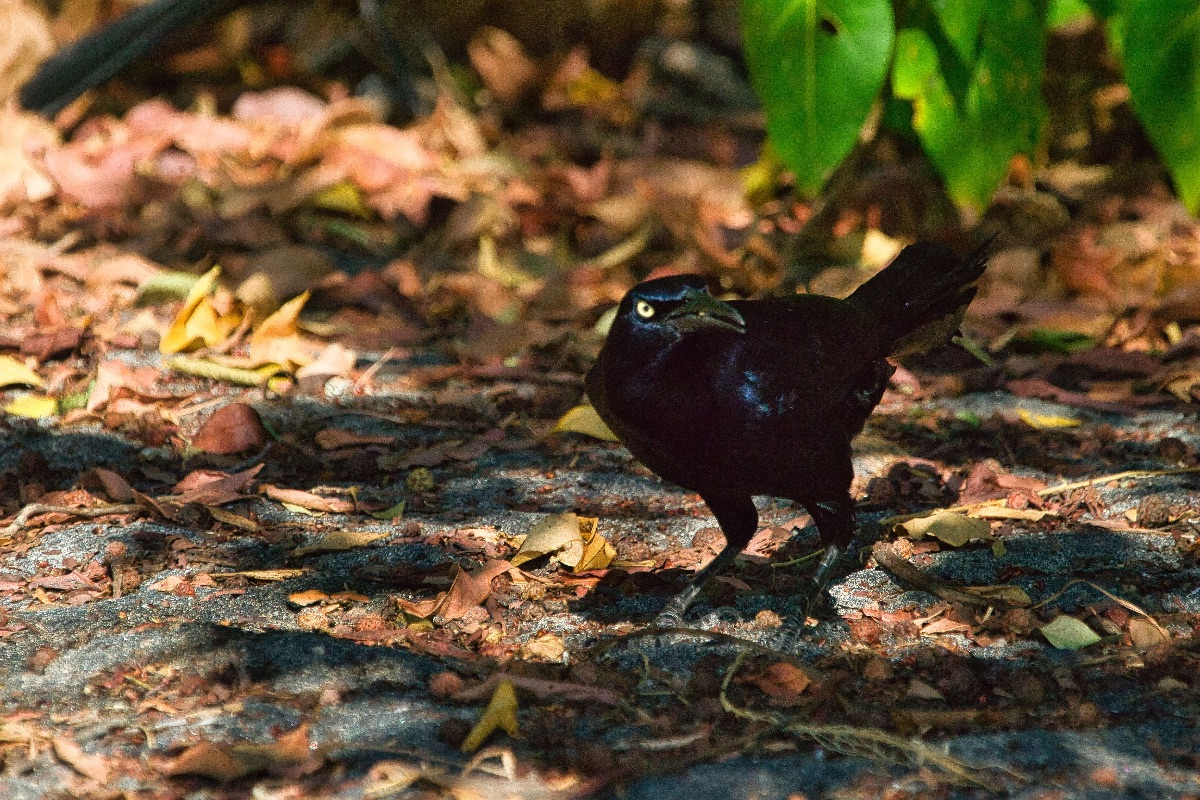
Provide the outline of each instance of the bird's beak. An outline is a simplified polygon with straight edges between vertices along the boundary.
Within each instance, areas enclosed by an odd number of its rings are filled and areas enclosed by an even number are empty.
[[[664,318],[674,321],[676,328],[685,331],[719,328],[731,330],[741,333],[745,332],[746,322],[740,313],[729,304],[713,297],[705,292],[695,292],[681,305],[670,311]]]

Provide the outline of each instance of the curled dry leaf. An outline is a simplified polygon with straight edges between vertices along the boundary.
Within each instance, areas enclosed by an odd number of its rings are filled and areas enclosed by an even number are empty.
[[[270,485],[264,485],[261,490],[269,498],[281,503],[290,508],[329,513],[352,513],[355,509],[355,505],[352,501],[334,497],[328,497],[297,489],[287,489]]]
[[[198,775],[221,781],[227,781],[258,772],[289,773],[297,771],[308,772],[320,766],[322,759],[317,755],[309,738],[307,725],[303,725],[293,731],[283,735],[271,744],[235,744],[203,742],[186,749],[163,771],[168,775]]]
[[[805,691],[813,684],[813,679],[804,669],[790,662],[778,662],[768,666],[758,673],[747,677],[744,681],[754,684],[770,698],[772,703],[785,706],[796,704]]]
[[[226,455],[261,449],[268,442],[270,437],[257,412],[252,406],[244,403],[234,402],[221,407],[205,421],[192,441],[192,446],[203,452]]]
[[[72,740],[62,736],[56,736],[52,741],[55,754],[60,760],[69,765],[80,774],[101,784],[108,784],[110,773],[108,760],[100,755],[90,755],[84,752],[82,748]]]
[[[221,342],[236,329],[241,320],[239,314],[221,314],[208,298],[215,288],[220,274],[220,267],[213,267],[193,285],[182,307],[160,341],[160,352],[167,355],[195,349],[202,346],[213,346]]]
[[[552,555],[554,559],[571,568],[577,573],[608,567],[616,557],[616,550],[597,530],[598,519],[594,518],[581,518],[570,512],[550,515],[535,523],[526,536],[512,562],[515,566],[545,555]]]
[[[43,381],[34,370],[11,356],[3,355],[0,359],[0,388],[15,385],[24,385],[37,387],[43,385]]]

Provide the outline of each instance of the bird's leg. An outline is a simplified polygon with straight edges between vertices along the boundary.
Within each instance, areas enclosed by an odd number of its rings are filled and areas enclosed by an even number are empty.
[[[805,617],[820,600],[831,573],[853,540],[855,526],[852,499],[847,495],[842,498],[813,502],[804,504],[818,529],[820,539],[824,546],[824,553],[821,560],[808,580],[809,585],[802,601]]]
[[[719,572],[735,559],[741,550],[727,545],[718,555],[696,574],[684,589],[671,598],[656,618],[655,625],[664,628],[682,628],[684,615],[704,587],[710,577]]]
[[[670,600],[656,619],[655,624],[660,627],[682,627],[684,615],[710,578],[727,567],[750,541],[757,529],[758,515],[751,497],[747,496],[731,499],[702,496],[704,500],[716,517],[726,540],[725,548],[692,578],[688,585]]]

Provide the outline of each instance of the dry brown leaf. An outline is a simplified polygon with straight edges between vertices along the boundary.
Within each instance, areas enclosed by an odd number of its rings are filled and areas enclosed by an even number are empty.
[[[311,363],[313,359],[312,349],[304,343],[299,335],[298,317],[310,295],[309,290],[288,301],[268,317],[256,328],[249,341],[250,362],[257,364],[276,363],[280,364],[303,365]]]
[[[338,530],[323,535],[311,544],[299,547],[292,551],[293,556],[303,556],[315,553],[344,551],[361,547],[380,540],[388,538],[389,534],[385,533],[365,531],[346,531]]]
[[[203,452],[227,455],[262,449],[271,438],[257,412],[252,406],[238,401],[224,405],[212,414],[201,426],[192,441],[192,446]]]
[[[510,562],[501,560],[490,560],[471,574],[456,565],[452,569],[452,581],[450,589],[439,594],[436,598],[418,603],[409,603],[401,600],[401,605],[407,610],[422,618],[429,619],[436,615],[449,620],[460,618],[471,609],[483,603],[490,594],[492,580],[514,568]]]
[[[522,644],[519,653],[521,659],[551,662],[562,662],[566,649],[565,643],[561,637],[551,632],[543,632]]]
[[[305,607],[316,603],[325,601],[330,599],[330,596],[325,592],[315,589],[311,589],[305,591],[294,593],[288,595],[288,602],[298,606]]]
[[[387,447],[395,445],[396,437],[385,435],[371,435],[361,434],[341,428],[326,428],[317,432],[314,438],[317,445],[324,450],[335,450],[348,447],[377,445]]]
[[[787,706],[799,702],[801,695],[814,683],[813,679],[804,669],[790,662],[778,662],[768,666],[760,672],[745,679],[746,682],[754,684],[770,698],[772,703]]]
[[[227,781],[258,772],[291,772],[298,769],[305,772],[320,766],[321,758],[316,753],[309,738],[307,725],[303,725],[293,731],[283,735],[273,743],[258,745],[242,745],[205,742],[192,746],[179,755],[164,771],[166,775],[198,775],[221,781]]]
[[[1129,633],[1131,644],[1139,650],[1147,650],[1154,646],[1168,642],[1169,638],[1163,628],[1151,620],[1134,616],[1129,621]]]
[[[254,477],[263,469],[264,464],[258,464],[246,470],[235,473],[228,473],[212,470],[195,470],[187,475],[172,488],[176,495],[172,498],[182,503],[198,503],[202,505],[217,505],[249,498],[243,491]]]
[[[356,507],[353,501],[335,497],[328,497],[297,489],[287,489],[267,484],[262,487],[261,491],[269,498],[290,507],[328,513],[352,513]]]
[[[59,759],[70,766],[83,776],[91,779],[101,784],[107,784],[110,776],[109,760],[101,755],[90,755],[84,752],[82,748],[72,740],[63,736],[57,736],[52,739],[53,747],[56,755]]]

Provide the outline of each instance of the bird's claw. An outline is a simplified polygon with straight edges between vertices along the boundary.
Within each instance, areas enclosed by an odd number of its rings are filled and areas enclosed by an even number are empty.
[[[662,628],[680,628],[684,626],[682,615],[673,611],[665,611],[657,616],[654,623],[655,627]]]

